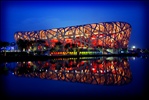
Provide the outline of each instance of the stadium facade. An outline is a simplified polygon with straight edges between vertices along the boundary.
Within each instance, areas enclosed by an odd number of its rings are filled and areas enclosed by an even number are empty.
[[[76,50],[76,48],[80,50],[97,50],[101,52],[102,53],[108,53],[106,52],[114,53],[118,53],[118,50],[123,49],[127,49],[131,32],[131,26],[129,23],[125,22],[102,22],[100,23],[86,24],[84,25],[72,26],[61,28],[57,28],[44,30],[34,31],[20,31],[15,33],[14,36],[15,40],[18,41],[19,39],[31,41],[44,40],[45,42],[46,47],[49,47],[49,50],[53,48],[60,48],[55,51],[62,51],[74,50],[74,47]],[[30,50],[35,50],[40,48],[38,47],[33,47],[37,49],[33,49],[33,48]],[[39,49],[42,50],[43,50],[43,46]]]

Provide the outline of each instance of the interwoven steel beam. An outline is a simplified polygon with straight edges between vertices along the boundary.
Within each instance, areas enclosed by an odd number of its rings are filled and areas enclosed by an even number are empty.
[[[130,36],[131,32],[131,26],[129,23],[123,22],[104,22],[102,23],[97,23],[82,25],[76,26],[72,26],[61,28],[50,29],[46,30],[32,31],[23,31],[25,32],[20,31],[15,33],[14,36],[15,40],[17,41],[18,39],[29,40],[44,40],[48,43],[51,48],[54,47],[55,43],[56,42],[58,41],[65,45],[68,43],[73,44],[77,44],[78,47],[84,47],[95,48],[97,47],[112,48],[116,49],[121,48],[127,48],[128,46]]]

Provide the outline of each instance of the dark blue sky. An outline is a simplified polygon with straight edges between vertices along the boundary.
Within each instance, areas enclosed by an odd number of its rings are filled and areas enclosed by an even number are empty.
[[[130,38],[129,47],[133,45],[136,45],[136,47],[145,48],[147,48],[148,44],[147,43],[148,38],[147,23],[147,16],[148,18],[147,11],[147,2],[135,1],[120,1],[122,2],[114,1],[62,1],[31,1],[20,1],[22,2],[16,1],[1,1],[1,28],[0,39],[4,41],[12,42],[14,41],[14,37],[13,36],[16,31],[32,31],[41,30],[70,26],[85,24],[102,22],[119,21],[124,21],[130,23],[132,27],[132,33]]]

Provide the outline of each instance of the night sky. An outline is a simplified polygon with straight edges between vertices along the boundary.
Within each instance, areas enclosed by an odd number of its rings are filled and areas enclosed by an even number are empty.
[[[132,28],[132,32],[130,37],[129,48],[133,45],[140,48],[148,48],[149,46],[147,42],[148,39],[149,41],[148,29],[147,25],[149,16],[147,13],[148,12],[147,7],[148,9],[148,2],[142,1],[119,1],[121,2],[115,1],[31,1],[6,1],[2,0],[1,3],[1,27],[0,40],[5,41],[12,42],[16,41],[14,39],[14,33],[18,31],[30,31],[43,30],[62,27],[80,25],[94,23],[102,22],[121,21],[127,22],[131,24]]]

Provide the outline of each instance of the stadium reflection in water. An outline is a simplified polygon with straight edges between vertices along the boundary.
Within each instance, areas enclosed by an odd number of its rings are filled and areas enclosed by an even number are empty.
[[[15,66],[14,75],[24,77],[29,77],[54,80],[59,80],[73,82],[85,83],[89,84],[93,84],[112,85],[124,85],[130,83],[132,79],[132,74],[130,68],[129,63],[127,58],[118,58],[110,57],[106,58],[102,57],[103,58],[60,58],[52,59],[45,61],[34,61],[22,62],[18,62],[16,68]]]

